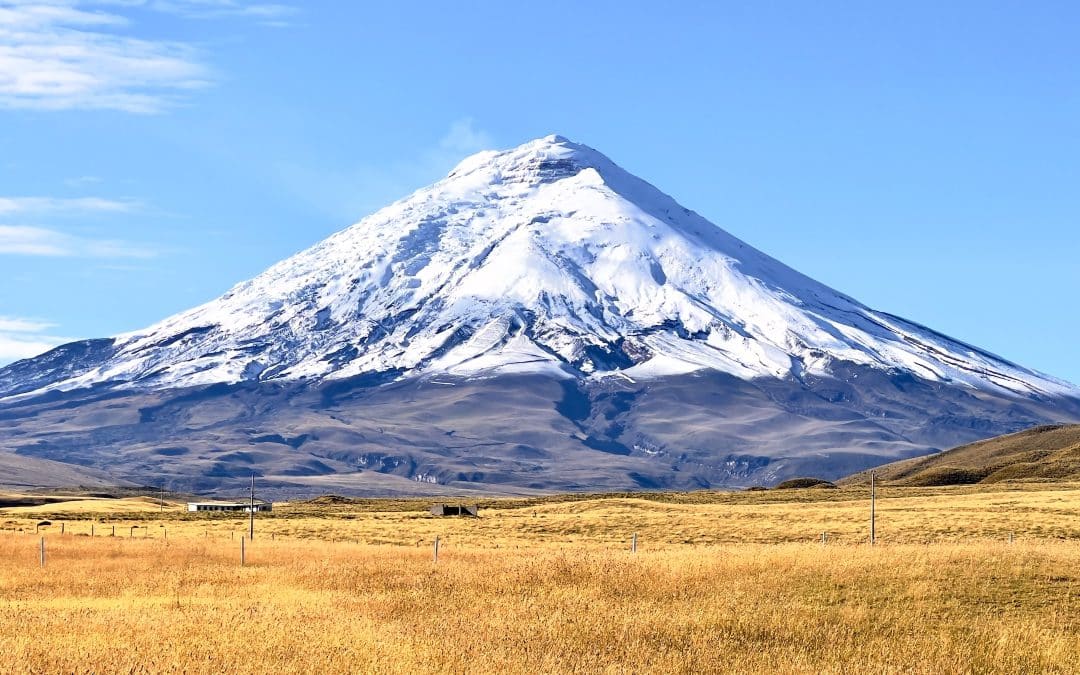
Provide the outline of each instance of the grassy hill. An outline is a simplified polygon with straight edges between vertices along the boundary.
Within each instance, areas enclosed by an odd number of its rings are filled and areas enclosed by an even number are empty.
[[[890,463],[875,469],[879,481],[900,486],[931,486],[990,483],[1005,481],[1080,481],[1080,425],[1050,425],[1036,427],[1023,431],[961,446],[937,454]],[[839,482],[850,486],[869,482],[869,471],[852,475]]]

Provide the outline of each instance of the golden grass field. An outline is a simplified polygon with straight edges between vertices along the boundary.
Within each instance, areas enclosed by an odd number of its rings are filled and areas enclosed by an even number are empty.
[[[0,672],[504,672],[1080,672],[1080,485],[998,485],[989,487],[882,490],[878,502],[878,546],[866,545],[868,510],[865,490],[847,489],[486,501],[480,519],[437,519],[420,511],[428,503],[410,500],[276,505],[273,514],[259,516],[244,567],[239,564],[240,537],[246,532],[246,516],[185,513],[175,504],[160,512],[152,499],[86,500],[0,510],[0,639]],[[47,567],[40,569],[35,524],[46,518]],[[440,559],[433,563],[431,540],[440,536]],[[628,551],[632,533],[639,534],[639,551]]]

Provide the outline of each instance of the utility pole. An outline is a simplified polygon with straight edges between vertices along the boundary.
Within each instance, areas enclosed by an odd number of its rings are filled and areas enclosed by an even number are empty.
[[[876,540],[876,472],[871,470],[871,498],[870,541],[871,545],[874,545]]]
[[[255,475],[252,473],[251,482],[249,512],[249,531],[248,538],[253,540],[254,536],[254,524],[255,508],[254,497]]]

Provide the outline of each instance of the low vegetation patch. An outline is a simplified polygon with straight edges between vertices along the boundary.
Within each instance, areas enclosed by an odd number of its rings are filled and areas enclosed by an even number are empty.
[[[900,482],[904,485],[924,487],[959,485],[968,485],[978,483],[988,476],[990,471],[985,469],[981,470],[952,467],[932,467]]]
[[[837,486],[833,483],[824,479],[809,477],[799,477],[783,481],[774,487],[774,489],[782,490],[789,489],[828,488],[836,488]]]

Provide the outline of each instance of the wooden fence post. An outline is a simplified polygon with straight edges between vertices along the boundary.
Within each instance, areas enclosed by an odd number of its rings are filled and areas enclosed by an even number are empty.
[[[40,567],[43,568],[45,567],[46,557],[45,538],[41,536],[40,541]]]
[[[434,540],[434,557],[433,559],[436,564],[438,562],[439,546],[439,536],[437,535]]]
[[[876,472],[871,470],[871,511],[870,534],[870,544],[873,546],[876,542]]]
[[[637,548],[638,534],[635,532],[632,537],[632,541],[631,552],[636,554]]]
[[[246,552],[245,549],[245,539],[244,537],[241,538],[240,557],[241,566],[245,565]]]

